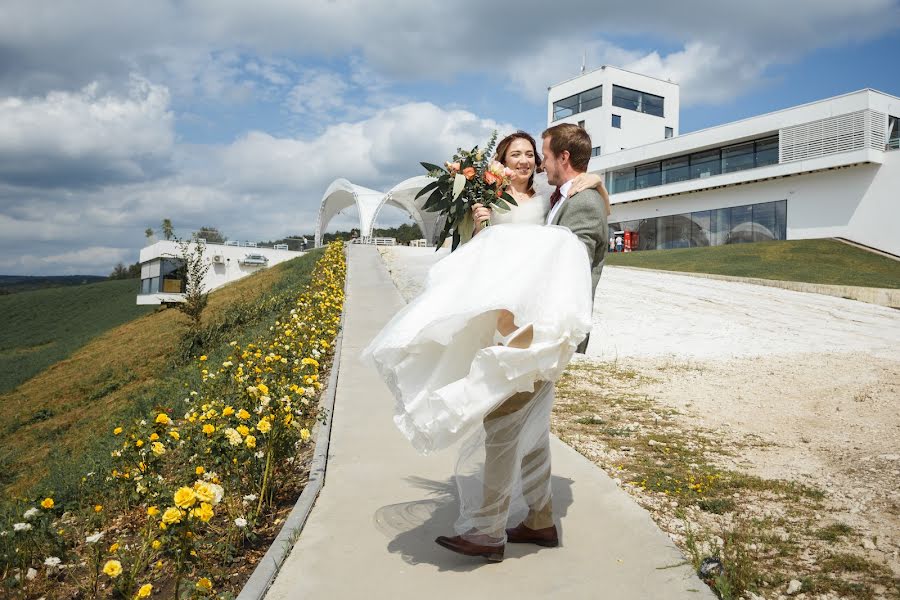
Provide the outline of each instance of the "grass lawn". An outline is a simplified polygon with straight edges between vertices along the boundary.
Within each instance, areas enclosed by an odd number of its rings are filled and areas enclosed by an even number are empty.
[[[108,281],[72,287],[58,287],[0,296],[0,312],[4,317],[4,325],[0,332],[0,394],[10,390],[57,362],[65,358],[93,338],[115,327],[151,312],[153,307],[135,305],[140,281],[133,279]]]
[[[900,289],[900,262],[830,239],[763,242],[722,246],[609,254],[607,260],[608,265],[637,267],[675,271],[705,273],[788,281]]]
[[[41,358],[46,367],[17,387],[0,394],[0,490],[11,496],[22,494],[46,477],[75,463],[85,467],[94,463],[97,456],[108,456],[108,450],[98,446],[106,442],[114,422],[144,413],[154,406],[169,403],[184,391],[180,388],[186,377],[196,377],[196,369],[176,364],[187,327],[187,318],[174,308],[145,314],[114,327],[107,324],[105,330],[94,330],[92,340],[85,333],[78,343],[70,343],[66,335],[76,335],[60,324],[56,340],[74,350],[63,359]],[[268,327],[269,306],[276,295],[299,289],[306,282],[321,252],[316,251],[258,272],[212,292],[202,322],[210,330],[238,340],[254,334],[254,327]],[[0,298],[5,301],[54,292],[70,293],[74,290],[44,290]],[[42,338],[33,335],[19,347],[31,347]],[[33,328],[48,329],[37,315],[32,317]],[[52,346],[34,348],[33,354],[51,352]],[[210,337],[208,343],[216,347],[228,344]],[[130,297],[134,303],[134,280],[129,283]],[[44,314],[49,322],[66,320]],[[19,335],[28,336],[27,328],[19,327]],[[3,340],[16,338],[4,330]],[[56,489],[70,482],[58,481]]]

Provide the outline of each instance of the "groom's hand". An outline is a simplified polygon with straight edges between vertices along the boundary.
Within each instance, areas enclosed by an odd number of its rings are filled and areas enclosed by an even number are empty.
[[[475,232],[480,231],[484,226],[484,221],[488,221],[491,217],[491,209],[484,207],[481,203],[477,203],[472,206],[473,218],[475,225]]]

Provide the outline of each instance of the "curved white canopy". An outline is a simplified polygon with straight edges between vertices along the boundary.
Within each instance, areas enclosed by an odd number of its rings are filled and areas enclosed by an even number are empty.
[[[401,209],[411,215],[418,225],[429,245],[433,245],[435,240],[435,230],[439,214],[420,210],[428,196],[415,200],[416,194],[432,180],[426,176],[418,176],[404,180],[385,193],[356,185],[343,178],[337,179],[330,184],[323,196],[319,210],[315,234],[315,245],[320,247],[322,235],[331,219],[345,208],[356,205],[360,221],[360,235],[364,238],[371,238],[376,218],[383,206],[387,204]]]

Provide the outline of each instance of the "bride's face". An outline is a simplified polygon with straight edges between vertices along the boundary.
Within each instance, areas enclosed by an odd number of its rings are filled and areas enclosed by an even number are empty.
[[[517,138],[512,141],[508,148],[503,161],[506,167],[512,169],[514,173],[511,178],[514,181],[527,181],[531,176],[534,171],[535,165],[535,155],[534,148],[527,139]]]

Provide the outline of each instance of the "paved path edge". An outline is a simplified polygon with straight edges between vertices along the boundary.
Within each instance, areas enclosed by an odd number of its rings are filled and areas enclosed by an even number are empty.
[[[290,553],[308,518],[324,483],[326,472],[338,378],[341,356],[346,310],[345,305],[342,310],[338,333],[335,343],[330,375],[321,406],[327,410],[328,419],[318,428],[313,457],[310,467],[309,479],[294,507],[289,514],[278,534],[242,589],[236,600],[260,600],[264,598],[285,560]],[[344,305],[346,303],[349,275],[349,268],[345,271],[344,292]],[[345,261],[349,262],[346,247],[344,253]]]

